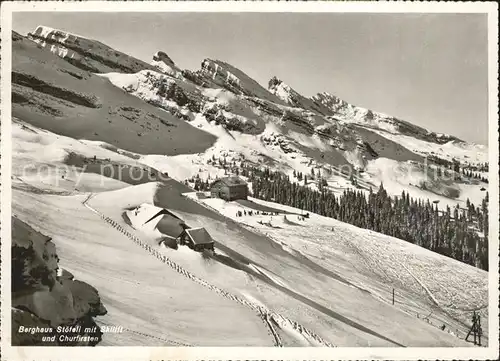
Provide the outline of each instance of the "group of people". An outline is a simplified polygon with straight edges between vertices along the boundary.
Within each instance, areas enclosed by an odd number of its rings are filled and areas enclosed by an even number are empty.
[[[237,211],[236,215],[237,217],[248,216],[246,215],[252,216],[254,215],[254,211],[248,211],[245,210],[241,211]],[[277,215],[280,213],[276,212],[265,212],[255,211],[255,214],[258,215]]]
[[[236,217],[240,217],[250,215],[248,216],[253,216],[254,214],[258,215],[262,215],[267,216],[265,215],[274,216],[278,216],[280,212],[267,212],[261,211],[263,212],[257,211],[248,211],[244,210],[242,211],[240,210],[236,212]],[[307,213],[303,215],[297,215],[297,219],[300,221],[305,221],[306,218],[309,218],[309,213]],[[286,215],[285,218],[286,220]]]

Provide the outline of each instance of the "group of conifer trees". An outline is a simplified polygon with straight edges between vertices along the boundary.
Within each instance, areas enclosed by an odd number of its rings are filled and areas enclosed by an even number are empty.
[[[334,218],[353,225],[399,238],[436,252],[488,271],[488,194],[478,208],[468,201],[466,208],[453,208],[447,207],[445,211],[440,211],[435,204],[410,197],[408,193],[403,192],[400,197],[389,196],[382,184],[377,192],[370,191],[368,196],[360,190],[346,189],[342,195],[336,195],[322,186],[321,192],[293,182],[284,174],[267,169],[247,168],[244,173],[248,174],[252,183],[253,197],[298,208],[307,211]]]
[[[480,180],[485,183],[488,183],[488,178],[481,175],[481,173],[476,173],[471,170],[463,168],[462,169],[462,173],[466,176],[470,178],[472,178]]]
[[[189,186],[192,184],[192,188],[193,187],[195,191],[206,191],[210,190],[210,185],[211,183],[209,179],[202,180],[199,174],[196,174],[196,175],[190,178],[185,180],[184,183]]]

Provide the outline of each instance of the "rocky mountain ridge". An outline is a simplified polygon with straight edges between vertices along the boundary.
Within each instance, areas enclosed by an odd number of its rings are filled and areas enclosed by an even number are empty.
[[[288,104],[292,106],[313,110],[330,117],[338,121],[342,121],[348,123],[353,123],[385,131],[395,132],[411,136],[427,141],[442,144],[452,141],[463,142],[463,141],[454,136],[432,132],[424,128],[396,118],[385,114],[351,104],[340,98],[327,92],[318,93],[310,98],[307,98],[301,95],[288,85],[276,77],[273,77],[269,82],[269,90],[278,96]]]
[[[12,32],[12,108],[13,116],[25,119],[44,129],[77,138],[104,141],[121,148],[140,153],[176,154],[201,150],[213,144],[215,138],[199,129],[194,128],[181,118],[171,115],[155,105],[146,103],[142,100],[116,87],[100,75],[104,74],[133,75],[137,73],[124,73],[115,68],[111,69],[103,63],[94,62],[94,68],[99,68],[106,73],[96,73],[85,69],[81,62],[73,62],[70,57],[64,57],[56,52],[51,51],[51,46],[43,46],[25,36]],[[140,68],[144,67],[153,73],[159,70],[146,62]],[[198,141],[190,143],[182,140],[182,136],[193,137]],[[129,66],[133,60],[124,58]],[[97,43],[92,47],[97,49]]]
[[[51,52],[63,58],[70,63],[83,70],[99,73],[115,72],[134,73],[143,69],[154,69],[154,66],[128,55],[114,49],[98,41],[86,38],[78,35],[44,26],[38,26],[33,32],[28,34],[27,37],[41,46],[50,49]]]
[[[183,75],[181,70],[165,52],[159,51],[153,55],[153,59],[151,65],[157,67],[161,72],[171,76],[175,78],[183,79]]]
[[[377,158],[386,158],[396,162],[411,162],[424,163],[426,157],[431,164],[444,164],[449,166],[456,160],[473,166],[487,161],[486,148],[464,142],[455,137],[436,133],[388,115],[353,105],[326,91],[307,98],[277,77],[272,77],[266,88],[239,69],[223,61],[206,58],[202,61],[198,70],[184,70],[163,50],[154,54],[150,63],[138,62],[126,55],[116,58],[118,63],[112,69],[107,65],[113,58],[114,50],[98,42],[80,40],[80,44],[86,44],[86,58],[95,60],[108,56],[103,62],[92,66],[100,72],[90,71],[65,53],[56,51],[50,45],[40,46],[41,38],[66,44],[82,37],[40,26],[36,31],[38,38],[30,37],[40,49],[38,54],[25,53],[30,59],[44,58],[38,63],[45,64],[49,56],[60,58],[59,65],[46,71],[58,73],[51,77],[33,67],[19,66],[14,71],[13,99],[19,113],[44,111],[44,121],[55,125],[49,130],[58,132],[62,123],[56,119],[66,114],[74,114],[74,105],[98,109],[99,115],[92,124],[95,129],[92,136],[78,132],[84,123],[72,122],[79,137],[106,141],[119,148],[143,154],[198,154],[202,158],[230,151],[236,159],[244,159],[254,164],[261,163],[292,174],[294,169],[309,173],[312,167],[324,170],[323,174],[332,174],[332,169],[348,166],[362,171]],[[12,34],[22,46],[21,54],[28,45],[22,36]],[[332,175],[332,189],[340,189],[350,184],[342,180],[340,188]],[[405,186],[419,185],[422,181],[408,179]],[[34,104],[41,92],[51,96]],[[143,107],[153,117],[141,117]],[[372,175],[371,185],[376,186],[378,175]],[[163,141],[165,132],[169,135],[169,142]],[[60,100],[53,102],[49,98],[55,96]],[[113,128],[112,134],[103,128]],[[69,105],[61,107],[61,100]],[[102,113],[108,122],[102,122]]]
[[[252,97],[272,102],[280,106],[285,105],[310,111],[334,121],[341,121],[391,132],[397,132],[439,144],[443,144],[451,141],[464,142],[454,136],[436,133],[393,117],[367,109],[353,105],[327,92],[321,92],[309,98],[301,95],[280,79],[276,77],[271,78],[266,89],[240,70],[225,62],[207,58],[202,61],[199,71],[181,70],[169,56],[163,50],[155,53],[150,64],[115,50],[105,44],[63,31],[44,26],[39,26],[27,37],[42,46],[50,48],[50,51],[82,69],[100,73],[106,73],[117,71],[124,73],[136,73],[142,70],[151,70],[158,71],[174,78],[188,81],[205,88],[223,88],[237,95]]]

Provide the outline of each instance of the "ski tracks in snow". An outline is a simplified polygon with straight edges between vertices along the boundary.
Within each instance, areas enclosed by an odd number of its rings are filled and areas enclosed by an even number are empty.
[[[410,277],[423,289],[435,307],[463,326],[467,326],[462,321],[450,313],[437,299],[434,295],[419,277],[418,277],[402,262],[396,259],[391,259],[407,272]],[[359,255],[374,274],[377,274],[391,284],[394,284],[394,278],[386,272],[383,266],[379,264],[379,262],[373,258],[366,255],[354,244],[350,240],[346,240],[348,245]],[[430,322],[429,323],[436,327],[440,327],[441,326]],[[457,334],[453,333],[455,336],[460,338],[457,330]],[[395,282],[403,282],[399,278]],[[450,333],[449,328],[447,333]]]
[[[258,313],[259,317],[269,329],[274,341],[275,346],[283,347],[281,339],[272,322],[274,321],[277,325],[290,326],[306,338],[311,338],[321,345],[329,347],[335,346],[323,339],[312,331],[280,314],[271,311],[264,307],[248,301],[240,297],[234,295],[216,286],[210,284],[206,281],[196,276],[174,262],[150,245],[145,243],[114,220],[106,216],[88,204],[89,200],[95,195],[91,193],[82,203],[87,208],[113,227],[150,253],[152,255],[185,277],[218,294],[223,297],[243,305],[250,308]]]

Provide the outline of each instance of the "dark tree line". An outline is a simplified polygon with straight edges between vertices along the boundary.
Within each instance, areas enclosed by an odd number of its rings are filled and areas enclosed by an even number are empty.
[[[478,172],[488,172],[489,170],[489,163],[487,162],[483,162],[485,163],[471,164],[465,163],[462,165],[460,166],[464,169],[466,169]]]
[[[447,207],[445,211],[439,211],[436,204],[412,198],[405,191],[398,197],[389,196],[383,186],[375,193],[370,190],[368,197],[361,190],[346,190],[341,196],[336,196],[326,188],[323,182],[318,182],[319,190],[314,190],[306,186],[308,178],[306,174],[294,171],[294,176],[300,183],[291,182],[289,177],[279,172],[249,166],[213,156],[207,163],[218,166],[230,172],[250,178],[253,185],[253,193],[254,197],[287,205],[337,219],[344,222],[399,238],[482,269],[488,270],[488,193],[478,208],[468,200],[465,209]],[[209,180],[202,181],[198,175],[190,180],[194,185],[195,190],[209,190]],[[460,172],[460,164],[456,161],[449,164],[449,169]],[[312,168],[309,178],[321,177]],[[470,175],[462,167],[462,171],[466,176]],[[350,180],[355,185],[355,179]]]
[[[451,208],[447,207],[446,211],[439,211],[436,205],[417,199],[411,198],[408,193],[403,192],[400,197],[389,196],[383,186],[375,193],[371,191],[368,196],[360,190],[346,190],[339,197],[323,187],[320,192],[290,181],[289,177],[278,172],[273,172],[268,169],[246,168],[245,173],[249,175],[252,184],[254,197],[294,207],[329,217],[367,229],[393,236],[482,269],[488,270],[488,194],[479,208],[467,201],[467,209]],[[482,232],[484,237],[480,236],[478,232]]]
[[[466,176],[470,178],[472,178],[480,180],[485,183],[488,183],[488,178],[486,177],[481,176],[481,174],[480,173],[476,173],[471,170],[467,169],[463,168],[465,169],[462,169],[462,173]]]
[[[452,161],[445,160],[434,155],[429,155],[427,158],[430,162],[432,164],[443,167],[446,169],[452,170],[457,173],[461,173],[468,177],[482,180],[483,182],[487,183],[488,179],[485,177],[483,177],[476,172],[489,172],[489,165],[487,162],[483,163],[472,164],[466,163],[462,163],[455,159]],[[437,171],[441,171],[439,167]]]

